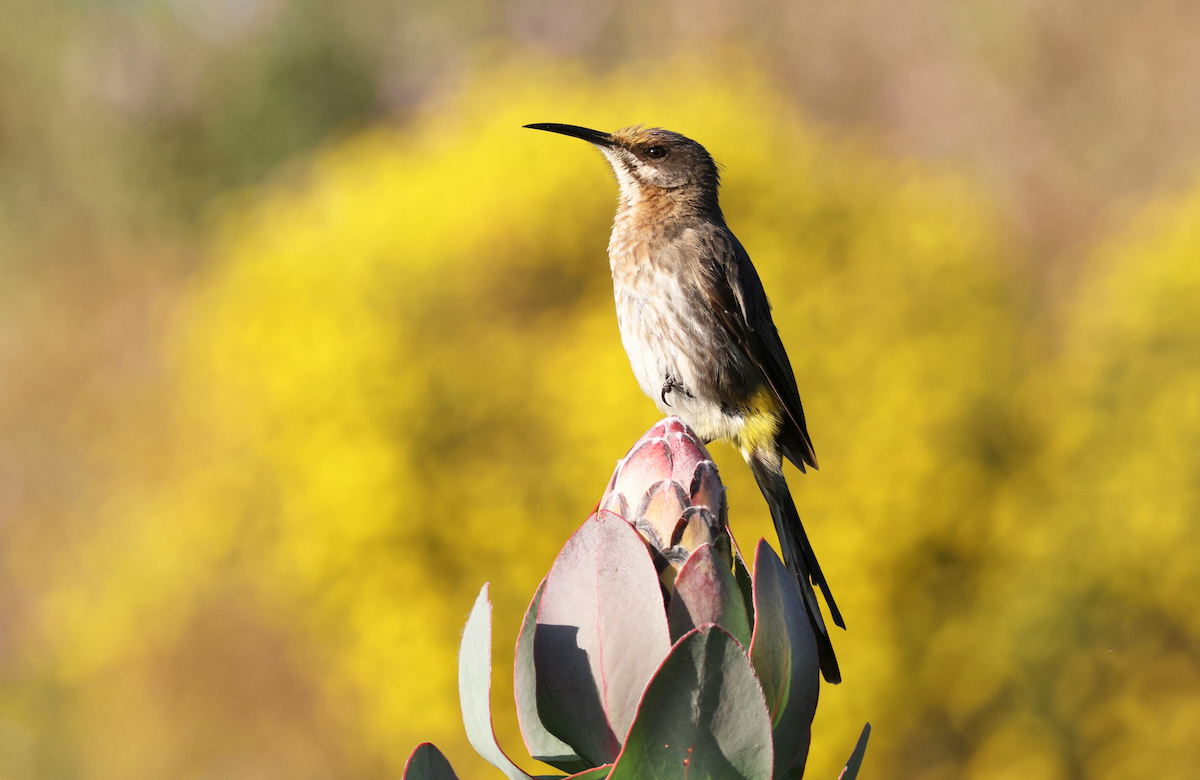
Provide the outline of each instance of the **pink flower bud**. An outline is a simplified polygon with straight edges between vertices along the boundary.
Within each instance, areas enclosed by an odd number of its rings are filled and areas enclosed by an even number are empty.
[[[660,571],[666,584],[671,588],[674,575],[692,551],[704,544],[710,544],[728,560],[732,561],[727,530],[727,503],[717,469],[701,439],[678,418],[669,417],[652,427],[618,464],[599,507],[619,515],[632,524],[659,555]]]

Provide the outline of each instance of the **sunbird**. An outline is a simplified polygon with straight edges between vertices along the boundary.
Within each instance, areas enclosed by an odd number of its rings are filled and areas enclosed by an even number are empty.
[[[660,128],[631,127],[608,133],[567,124],[539,123],[525,126],[581,139],[595,145],[609,162],[619,184],[619,202],[608,248],[620,335],[638,384],[664,414],[675,414],[707,441],[724,440],[739,448],[768,504],[788,568],[797,577],[817,640],[822,675],[833,684],[842,678],[814,588],[820,587],[835,625],[846,627],[806,534],[783,473],[784,457],[801,469],[818,468],[793,370],[771,315],[771,308],[759,276],[745,249],[727,226],[718,201],[719,175],[717,164],[702,145],[680,134]]]

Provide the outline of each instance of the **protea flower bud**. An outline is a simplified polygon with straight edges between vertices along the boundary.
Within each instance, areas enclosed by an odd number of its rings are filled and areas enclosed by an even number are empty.
[[[676,417],[669,417],[657,424],[641,437],[617,465],[599,507],[622,517],[634,526],[652,549],[662,557],[655,560],[665,585],[671,590],[676,575],[690,554],[702,545],[709,544],[732,567],[732,552],[727,527],[728,512],[724,489],[716,467],[702,441],[689,427]]]
[[[532,756],[570,774],[566,780],[635,780],[650,776],[671,780],[702,776],[770,780],[802,776],[818,697],[819,667],[816,639],[796,580],[764,539],[754,547],[752,573],[728,532],[724,489],[703,442],[677,418],[668,418],[649,430],[619,463],[598,508],[569,539],[534,595],[519,632],[515,654],[514,692],[521,733]],[[511,780],[533,780],[500,749],[491,721],[491,608],[485,584],[464,630],[459,659],[460,694],[467,737],[478,752]],[[454,780],[453,770],[431,744],[415,750],[405,780]],[[842,780],[853,780],[865,746],[865,732]]]

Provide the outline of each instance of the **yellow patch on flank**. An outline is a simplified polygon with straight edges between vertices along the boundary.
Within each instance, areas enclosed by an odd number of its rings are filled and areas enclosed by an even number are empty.
[[[769,388],[764,387],[758,390],[752,397],[743,414],[743,425],[735,435],[734,442],[742,451],[755,451],[763,449],[772,449],[780,427],[782,410],[776,398]]]

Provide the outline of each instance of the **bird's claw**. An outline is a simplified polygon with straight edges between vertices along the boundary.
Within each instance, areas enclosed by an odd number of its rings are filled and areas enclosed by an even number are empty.
[[[667,406],[671,406],[666,397],[667,394],[677,390],[688,398],[693,398],[692,394],[688,391],[672,377],[668,376],[662,388],[661,396],[663,403]]]

